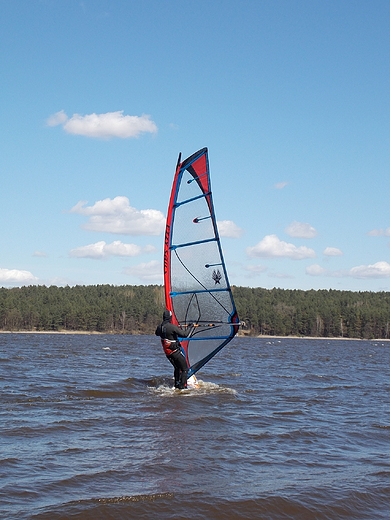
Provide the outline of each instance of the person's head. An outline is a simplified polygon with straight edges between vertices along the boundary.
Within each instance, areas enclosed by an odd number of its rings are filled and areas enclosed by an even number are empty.
[[[172,317],[172,315],[171,311],[170,311],[166,309],[163,314],[163,321],[171,321]]]

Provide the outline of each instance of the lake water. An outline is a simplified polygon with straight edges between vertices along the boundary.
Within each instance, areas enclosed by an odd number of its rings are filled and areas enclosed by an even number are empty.
[[[173,391],[172,368],[163,353],[157,337],[145,336],[22,334],[0,334],[0,518],[9,519],[255,519],[388,519],[390,509],[390,342],[295,339],[236,338],[197,374],[202,383],[199,391]]]

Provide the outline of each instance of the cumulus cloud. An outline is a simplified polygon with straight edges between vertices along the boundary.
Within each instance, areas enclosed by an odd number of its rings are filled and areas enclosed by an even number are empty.
[[[354,267],[349,271],[349,276],[360,279],[365,278],[386,278],[390,277],[390,264],[385,261],[380,261],[370,265],[362,265]]]
[[[38,280],[38,278],[34,276],[30,271],[23,270],[0,268],[0,283],[16,283],[33,282]]]
[[[106,139],[115,137],[120,138],[135,138],[144,133],[157,133],[157,127],[149,115],[136,116],[124,115],[122,111],[110,112],[103,114],[98,114],[94,113],[82,116],[76,113],[70,119],[63,110],[61,110],[47,119],[47,126],[53,126],[62,125],[64,129],[67,133],[85,136],[95,138],[101,138]]]
[[[307,274],[311,276],[319,276],[328,274],[328,271],[324,268],[317,264],[313,264],[313,265],[307,267],[305,271],[306,273]]]
[[[222,221],[218,221],[217,224],[219,233],[221,237],[235,238],[239,238],[243,235],[243,230],[236,225],[233,221],[228,220],[224,220]]]
[[[95,243],[73,249],[69,252],[71,257],[81,258],[106,259],[111,256],[132,257],[138,256],[144,253],[152,253],[156,251],[155,247],[150,245],[143,248],[135,244],[126,244],[119,241],[115,241],[107,245],[105,241],[100,241]]]
[[[113,199],[106,199],[98,201],[92,206],[86,206],[87,202],[83,201],[78,202],[69,212],[80,214],[89,217],[88,222],[82,227],[89,231],[105,232],[114,234],[135,235],[159,235],[165,230],[165,218],[162,212],[152,209],[138,210],[130,206],[129,199],[123,196],[118,196]]]
[[[289,258],[295,260],[299,260],[307,258],[314,258],[316,255],[313,249],[308,248],[305,246],[298,247],[292,244],[280,240],[275,234],[265,236],[256,246],[247,248],[247,252],[248,256],[253,257],[285,258]]]
[[[342,256],[343,254],[343,253],[340,249],[332,247],[326,247],[323,252],[324,255],[327,256]]]
[[[293,221],[285,230],[288,235],[295,238],[304,238],[309,239],[314,238],[317,234],[317,230],[308,223],[304,223]]]
[[[385,261],[381,261],[374,264],[357,266],[352,268],[348,271],[333,271],[323,268],[317,264],[312,265],[306,268],[306,274],[313,276],[343,277],[349,277],[361,279],[380,278],[390,278],[390,264]]]
[[[369,236],[390,236],[390,227],[389,227],[385,229],[379,228],[381,229],[374,229],[369,232],[368,233]]]
[[[136,277],[145,282],[152,283],[162,283],[163,279],[163,271],[162,264],[159,262],[154,260],[147,263],[143,263],[125,268],[123,272],[128,275]]]

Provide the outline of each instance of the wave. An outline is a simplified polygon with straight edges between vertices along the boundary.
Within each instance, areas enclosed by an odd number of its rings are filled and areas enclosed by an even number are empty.
[[[220,500],[199,492],[191,496],[168,492],[111,497],[104,497],[70,502],[57,507],[49,507],[30,518],[36,520],[66,520],[70,518],[74,520],[100,520],[137,518],[137,520],[149,520],[156,517],[160,520],[183,519],[190,518],[196,520],[247,520],[257,519],[268,520],[314,519],[319,520],[373,520],[388,519],[389,487],[373,491],[351,491],[343,496],[336,497],[326,489],[312,491],[311,495],[299,495],[291,497],[277,495],[253,499],[229,500]]]

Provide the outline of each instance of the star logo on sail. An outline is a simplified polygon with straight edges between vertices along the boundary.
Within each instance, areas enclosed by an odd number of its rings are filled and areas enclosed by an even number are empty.
[[[213,280],[214,278],[215,284],[220,284],[220,279],[221,281],[222,276],[219,270],[213,270],[212,276]]]

